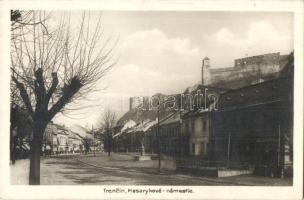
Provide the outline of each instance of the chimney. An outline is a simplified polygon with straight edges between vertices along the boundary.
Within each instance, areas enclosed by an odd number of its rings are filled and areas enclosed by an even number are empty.
[[[210,84],[211,75],[210,72],[210,59],[207,57],[205,57],[202,61],[202,78],[201,76],[202,81],[202,85],[206,85]]]

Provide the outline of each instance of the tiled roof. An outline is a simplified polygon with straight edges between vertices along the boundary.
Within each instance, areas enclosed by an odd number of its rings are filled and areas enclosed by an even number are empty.
[[[292,87],[290,78],[282,77],[284,78],[280,78],[249,86],[227,92],[220,96],[218,106],[219,104],[219,110],[223,110],[245,106],[255,105],[272,102],[277,101],[283,101],[288,100],[290,92]]]

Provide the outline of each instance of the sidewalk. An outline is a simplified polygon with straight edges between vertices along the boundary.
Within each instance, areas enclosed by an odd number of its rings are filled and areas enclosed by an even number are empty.
[[[28,185],[29,183],[29,166],[30,162],[29,159],[21,159],[16,161],[14,165],[10,164],[10,184],[15,185]]]
[[[107,155],[89,156],[91,157],[81,156],[76,159],[81,162],[97,168],[111,169],[115,170],[120,169],[124,169],[142,173],[165,175],[183,176],[192,177],[198,180],[202,179],[206,181],[217,183],[221,185],[230,185],[267,186],[292,186],[292,178],[288,178],[284,179],[249,175],[242,175],[230,177],[218,178],[209,178],[200,176],[196,176],[191,174],[177,173],[173,167],[172,161],[165,160],[161,160],[162,172],[163,173],[159,174],[158,169],[158,160],[140,161],[133,161],[134,155],[126,154],[118,154],[114,153],[109,158]]]

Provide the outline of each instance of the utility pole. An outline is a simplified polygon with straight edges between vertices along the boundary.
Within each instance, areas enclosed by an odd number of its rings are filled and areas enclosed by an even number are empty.
[[[93,127],[93,123],[92,125],[92,129],[93,141],[93,147],[94,157],[95,155],[95,135]]]
[[[160,140],[159,125],[159,108],[158,106],[157,113],[157,129],[158,145],[158,171],[161,172],[161,145]]]
[[[227,149],[228,147],[227,152],[227,167],[229,167],[230,161],[230,150],[231,146],[230,148],[231,144],[231,132],[229,132],[228,139],[228,144]]]
[[[278,169],[280,169],[280,177],[283,178],[284,178],[284,156],[285,152],[284,151],[285,151],[283,147],[283,161],[281,163],[281,129],[279,124],[278,126],[278,150],[277,148],[278,156],[278,162],[277,160]]]
[[[281,141],[281,137],[280,128],[280,124],[278,127],[278,144],[277,153],[278,151],[277,157],[278,161],[277,162],[277,166],[280,167],[280,153],[281,143],[280,145]]]

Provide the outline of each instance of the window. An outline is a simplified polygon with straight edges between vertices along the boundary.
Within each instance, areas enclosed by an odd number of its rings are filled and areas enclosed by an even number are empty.
[[[186,123],[185,128],[186,130],[184,131],[188,132],[189,130],[188,131],[189,127],[189,126],[187,122]]]
[[[203,141],[201,144],[201,154],[204,155],[205,155],[205,143]]]
[[[207,127],[207,122],[204,118],[203,120],[203,131],[206,131]]]
[[[195,132],[195,122],[193,121],[191,125],[192,132]]]
[[[192,146],[192,153],[195,154],[195,143],[193,143]]]

